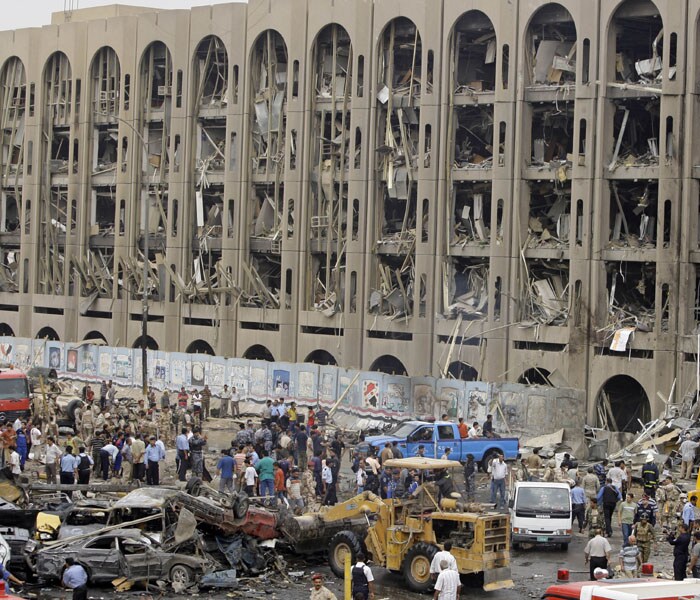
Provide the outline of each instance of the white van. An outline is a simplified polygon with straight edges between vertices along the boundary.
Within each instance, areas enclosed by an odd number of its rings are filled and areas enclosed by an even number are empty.
[[[512,544],[515,549],[521,544],[559,544],[563,550],[567,550],[572,538],[572,508],[570,492],[570,486],[565,483],[533,482],[516,482],[514,494],[510,509],[511,517]]]

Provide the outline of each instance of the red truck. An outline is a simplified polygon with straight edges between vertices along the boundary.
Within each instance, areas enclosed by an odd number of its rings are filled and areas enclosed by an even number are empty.
[[[26,419],[30,414],[31,395],[28,378],[25,373],[18,369],[11,367],[0,366],[0,423],[11,422],[18,418]]]
[[[657,579],[650,578],[646,579],[617,579],[594,581],[586,581],[567,583],[560,583],[550,586],[542,596],[543,600],[678,600],[690,597],[695,598],[700,592],[700,580],[690,579],[682,582],[668,581]]]

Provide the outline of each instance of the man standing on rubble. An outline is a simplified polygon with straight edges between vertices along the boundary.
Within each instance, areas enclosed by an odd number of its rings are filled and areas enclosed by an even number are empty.
[[[696,451],[700,443],[692,440],[690,433],[686,433],[684,441],[680,444],[679,451],[680,456],[681,456],[680,479],[691,479],[692,475],[692,471],[694,464],[696,455]]]
[[[115,463],[119,454],[119,450],[115,445],[110,442],[101,448],[100,453],[100,463],[103,480],[108,481],[110,474],[110,466]]]
[[[149,444],[145,452],[146,476],[146,481],[147,485],[159,486],[159,462],[165,459],[165,454],[160,446],[157,445],[155,436],[151,436],[149,440]]]
[[[229,411],[229,407],[231,399],[232,393],[229,389],[227,384],[224,384],[222,391],[219,394],[220,400],[220,404],[219,417],[221,418],[228,417]]]
[[[299,428],[299,429],[294,436],[294,441],[296,448],[297,460],[297,464],[302,471],[306,471],[308,466],[307,450],[308,440],[308,436],[304,428]]]
[[[172,437],[172,416],[169,405],[169,404],[161,410],[158,421],[158,432],[160,437],[167,446],[171,446],[173,442]]]
[[[188,429],[184,426],[176,439],[176,465],[179,481],[184,482],[186,481],[186,475],[189,458],[190,446],[187,437]]]
[[[217,470],[216,475],[220,477],[219,488],[219,493],[233,493],[234,489],[234,480],[236,476],[234,472],[235,462],[234,458],[230,456],[227,450],[221,449],[221,455],[222,455],[217,464]]]
[[[259,476],[259,495],[267,502],[267,497],[269,494],[270,500],[274,499],[275,494],[274,487],[274,462],[266,450],[262,450],[262,456],[255,468]]]
[[[189,441],[189,447],[190,451],[192,475],[201,478],[203,474],[204,466],[203,448],[207,443],[207,436],[201,437],[201,431],[198,427],[193,430],[193,436]]]
[[[131,452],[132,454],[133,465],[132,469],[131,480],[143,481],[145,477],[145,455],[146,445],[140,434],[132,436]]]
[[[201,393],[202,409],[202,419],[207,421],[210,415],[211,395],[211,391],[206,383]]]
[[[65,451],[60,461],[60,483],[62,484],[71,485],[75,483],[75,478],[77,471],[77,461],[73,454],[71,446],[66,446]]]
[[[48,484],[56,484],[56,476],[60,459],[61,459],[61,451],[55,443],[55,439],[51,436],[47,438],[47,445],[45,461],[45,467],[46,479]]]
[[[230,396],[230,400],[231,416],[236,418],[240,418],[240,395],[237,390],[236,386],[232,386]]]
[[[78,477],[78,484],[89,484],[90,476],[93,466],[93,460],[86,452],[84,447],[80,447],[77,459],[78,463],[77,467]]]

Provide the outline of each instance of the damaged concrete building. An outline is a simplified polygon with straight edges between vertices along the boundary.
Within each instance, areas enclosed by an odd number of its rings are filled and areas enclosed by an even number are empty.
[[[587,390],[589,422],[612,429],[633,430],[667,406],[697,401],[700,303],[700,0],[436,0],[254,0],[184,11],[113,6],[55,14],[46,27],[0,33],[0,120],[2,131],[0,198],[0,334],[74,341],[99,338],[112,345],[140,345],[143,295],[151,300],[148,325],[151,348],[270,360],[335,364],[390,373],[572,386]]]

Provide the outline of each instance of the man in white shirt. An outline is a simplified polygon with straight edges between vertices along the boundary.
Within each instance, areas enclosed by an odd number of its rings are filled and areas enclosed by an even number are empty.
[[[430,572],[434,580],[437,579],[438,575],[446,568],[457,572],[458,570],[456,560],[451,553],[452,543],[450,540],[446,540],[443,546],[443,550],[438,551],[433,558],[430,567]],[[446,562],[448,567],[441,567],[441,562]]]
[[[321,479],[323,484],[324,504],[325,505],[328,498],[328,493],[333,483],[333,476],[332,471],[329,466],[327,466],[326,460],[322,460],[322,472]]]
[[[220,397],[220,411],[219,418],[227,417],[229,412],[229,405],[231,400],[232,394],[229,389],[227,384],[224,384],[223,388],[219,395]]]
[[[686,433],[684,441],[680,444],[679,451],[681,458],[681,462],[680,479],[690,479],[692,475],[692,470],[694,463],[697,449],[700,444],[692,440],[690,434]]]
[[[240,396],[235,386],[232,386],[230,398],[231,416],[234,417],[240,417]]]
[[[624,470],[620,467],[620,463],[619,461],[615,463],[614,467],[609,470],[608,476],[612,481],[613,486],[619,490],[617,491],[622,491],[622,486],[623,482],[626,478],[626,474]]]
[[[16,446],[12,445],[10,447],[11,452],[10,457],[10,464],[12,474],[15,478],[22,474],[21,465],[21,459],[19,454],[17,451]]]
[[[589,573],[591,582],[595,580],[594,573],[596,568],[607,569],[612,548],[607,539],[602,536],[602,529],[597,528],[595,537],[591,538],[585,547],[584,552],[585,562],[589,564]]]
[[[364,600],[370,599],[374,600],[374,578],[371,569],[364,563],[365,557],[363,553],[359,552],[356,557],[357,563],[351,568],[352,588],[352,598],[356,599],[360,598]]]
[[[481,427],[480,427],[478,422],[474,421],[476,422],[473,422],[473,426],[468,430],[468,437],[471,438],[476,438],[481,437],[482,433]]]
[[[100,449],[100,463],[103,480],[108,481],[110,474],[110,467],[116,460],[120,451],[115,445],[110,442]]]
[[[381,466],[379,462],[375,456],[368,456],[365,460],[366,465],[371,469],[374,475],[377,475]]]
[[[40,461],[43,456],[43,452],[42,435],[41,430],[38,429],[35,424],[33,424],[30,433],[31,448],[33,454],[34,460]]]
[[[434,600],[457,600],[461,590],[461,583],[459,573],[455,570],[449,569],[447,560],[442,560],[440,563],[441,570],[436,581],[434,591]]]
[[[245,484],[245,491],[248,496],[254,496],[256,492],[255,490],[256,480],[258,476],[257,472],[255,468],[251,463],[250,459],[246,458],[244,462],[246,466],[244,474]]]
[[[493,459],[490,466],[491,474],[491,503],[495,504],[498,508],[505,508],[505,484],[508,471],[508,467],[504,460],[504,456],[500,453],[497,458]]]
[[[61,449],[56,445],[53,437],[47,437],[47,446],[45,460],[45,468],[47,483],[51,484],[55,484],[59,461],[60,461],[62,454]]]

